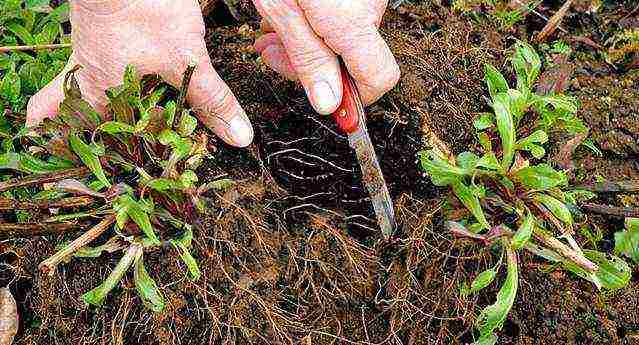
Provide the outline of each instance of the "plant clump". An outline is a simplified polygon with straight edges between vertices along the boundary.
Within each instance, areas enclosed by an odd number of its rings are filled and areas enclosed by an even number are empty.
[[[172,247],[185,264],[190,278],[196,280],[201,276],[197,262],[190,252],[193,236],[193,227],[197,214],[206,207],[206,198],[202,195],[212,189],[220,189],[232,183],[225,179],[201,184],[195,171],[211,151],[206,132],[198,130],[198,122],[189,109],[184,109],[184,98],[195,66],[190,66],[185,74],[183,85],[176,101],[170,99],[175,93],[162,86],[157,79],[140,80],[131,66],[126,68],[123,85],[105,91],[109,99],[107,115],[103,118],[83,98],[75,76],[79,67],[72,69],[66,76],[64,84],[65,98],[61,104],[58,116],[51,120],[47,120],[37,129],[27,135],[29,149],[21,153],[6,153],[1,157],[4,169],[11,169],[27,176],[7,182],[6,186],[26,185],[44,187],[27,207],[37,204],[45,205],[42,209],[51,209],[54,204],[58,213],[41,220],[46,224],[83,224],[82,228],[90,229],[39,265],[42,271],[54,273],[58,264],[73,257],[97,257],[106,252],[125,252],[118,264],[102,284],[82,296],[83,301],[90,305],[100,305],[132,266],[135,286],[146,306],[159,313],[165,307],[162,293],[144,266],[144,252],[163,246]],[[87,245],[102,236],[111,237],[103,244],[92,248]],[[59,210],[78,209],[81,211],[64,213]]]
[[[516,88],[511,88],[503,75],[493,66],[485,65],[485,79],[489,90],[493,112],[483,114],[474,122],[480,147],[479,152],[464,152],[455,156],[438,147],[421,153],[421,164],[435,185],[450,188],[469,213],[469,217],[459,222],[449,221],[446,226],[455,235],[476,240],[488,245],[501,247],[501,257],[495,266],[477,276],[465,293],[475,293],[491,284],[502,266],[506,266],[507,274],[494,304],[485,308],[478,317],[476,324],[479,331],[478,344],[494,344],[497,338],[494,332],[501,328],[514,302],[517,291],[519,270],[517,251],[525,250],[561,266],[594,284],[597,288],[612,290],[628,285],[631,273],[628,264],[618,257],[593,250],[582,249],[573,237],[575,225],[573,214],[579,202],[594,197],[592,193],[570,187],[566,172],[556,169],[544,159],[546,152],[544,145],[549,141],[548,130],[561,128],[572,133],[582,133],[588,130],[575,115],[580,105],[573,97],[561,94],[538,95],[533,90],[541,69],[541,59],[530,45],[518,42],[511,60],[517,79]],[[524,127],[522,119],[534,125]],[[620,252],[627,252],[621,247]]]

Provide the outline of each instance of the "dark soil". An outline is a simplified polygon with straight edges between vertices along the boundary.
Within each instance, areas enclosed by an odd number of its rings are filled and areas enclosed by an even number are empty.
[[[247,150],[232,149],[219,142],[217,154],[200,172],[209,179],[224,173],[243,183],[222,195],[196,228],[194,253],[204,274],[198,283],[186,279],[186,269],[169,248],[144,255],[147,268],[160,284],[167,299],[167,311],[159,316],[144,309],[130,278],[111,295],[103,309],[86,309],[78,297],[101,282],[119,259],[119,254],[104,255],[99,259],[73,259],[51,278],[38,272],[37,264],[54,253],[56,244],[73,236],[14,239],[0,243],[3,261],[1,285],[8,283],[19,304],[21,322],[16,344],[158,344],[251,343],[338,344],[361,343],[386,344],[460,344],[473,342],[473,322],[480,309],[494,300],[497,283],[477,296],[460,297],[459,287],[496,261],[491,250],[467,241],[455,240],[442,228],[446,190],[433,187],[416,165],[416,153],[426,146],[427,127],[459,153],[474,143],[472,120],[476,113],[488,110],[487,89],[483,84],[483,64],[488,62],[509,73],[508,49],[516,39],[527,40],[545,24],[532,14],[513,28],[502,28],[487,18],[477,21],[451,11],[449,3],[412,1],[388,11],[382,30],[400,63],[404,75],[398,87],[368,111],[370,132],[395,204],[400,229],[394,241],[381,242],[367,196],[360,182],[359,169],[345,138],[337,134],[330,119],[315,115],[305,98],[302,88],[275,75],[259,62],[252,46],[260,21],[249,1],[238,1],[236,8],[241,18],[236,20],[221,6],[208,21],[208,43],[217,68],[250,115],[256,130],[255,144]],[[585,37],[600,45],[617,32],[637,25],[636,1],[605,2],[595,15],[578,11],[584,0],[565,18],[559,37],[571,42],[575,52],[569,62],[576,68],[567,89],[584,103],[580,115],[592,129],[592,139],[604,151],[601,157],[584,148],[578,148],[575,177],[577,183],[591,182],[598,178],[615,180],[639,177],[639,71],[626,59],[618,64],[605,62],[601,51],[572,38]],[[500,335],[500,344],[639,344],[639,282],[636,268],[630,286],[616,293],[600,293],[589,283],[525,254],[521,256],[520,288],[515,305]],[[589,217],[603,236],[595,245],[608,252],[614,246],[612,234],[622,228],[622,219]],[[602,196],[598,202],[639,207],[636,196]],[[562,3],[546,0],[538,10],[550,17]],[[566,138],[556,137],[555,150]]]

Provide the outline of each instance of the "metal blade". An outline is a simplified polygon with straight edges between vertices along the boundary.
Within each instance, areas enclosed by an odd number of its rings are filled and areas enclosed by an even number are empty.
[[[350,145],[355,151],[362,170],[363,178],[363,182],[369,192],[379,225],[382,231],[383,236],[387,238],[394,233],[396,226],[393,204],[371,141],[366,125],[366,121],[363,110],[359,112],[359,121],[358,130],[349,135],[349,141]]]

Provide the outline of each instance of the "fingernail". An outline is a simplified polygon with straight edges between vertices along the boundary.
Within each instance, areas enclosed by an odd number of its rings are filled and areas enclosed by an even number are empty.
[[[233,143],[235,145],[239,147],[247,147],[252,143],[254,134],[253,129],[248,119],[243,115],[237,115],[232,119],[228,122],[228,126],[227,130],[229,138]]]
[[[310,93],[310,97],[315,110],[321,114],[329,114],[336,110],[339,105],[338,103],[339,101],[336,93],[328,83],[324,81],[321,81],[314,84]]]

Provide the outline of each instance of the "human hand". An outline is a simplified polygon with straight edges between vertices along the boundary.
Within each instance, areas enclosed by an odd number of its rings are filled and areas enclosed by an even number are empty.
[[[31,126],[57,114],[59,104],[63,98],[63,80],[67,71],[77,65],[84,67],[75,73],[84,97],[103,114],[107,103],[105,90],[120,84],[127,64],[134,65],[140,75],[158,74],[166,81],[176,87],[180,86],[183,73],[190,62],[195,61],[197,66],[190,85],[187,100],[203,122],[229,144],[241,147],[249,146],[253,138],[253,130],[247,116],[230,90],[213,68],[204,41],[205,28],[200,8],[196,0],[70,0],[71,14],[73,53],[64,71],[46,87],[30,99],[27,110],[27,125]]]
[[[300,79],[313,106],[319,113],[329,114],[335,111],[341,102],[343,89],[339,64],[338,55],[342,57],[350,73],[355,79],[364,103],[371,104],[396,85],[400,77],[400,70],[389,48],[379,33],[378,28],[388,0],[254,0],[256,7],[263,17],[262,27],[265,34],[256,40],[255,48],[261,55],[264,62],[275,71],[292,80]]]

